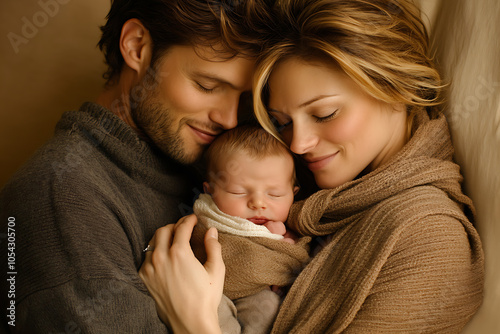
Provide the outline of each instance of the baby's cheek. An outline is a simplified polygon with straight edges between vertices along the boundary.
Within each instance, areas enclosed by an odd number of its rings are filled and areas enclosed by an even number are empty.
[[[244,213],[244,204],[242,204],[236,199],[226,196],[220,195],[222,196],[213,196],[214,201],[218,208],[223,212],[227,214],[232,216],[236,216],[245,218],[247,218],[242,216]]]
[[[274,211],[275,215],[276,216],[272,218],[274,219],[272,220],[285,222],[287,220],[289,212],[292,202],[292,200],[282,203],[280,203],[280,205],[275,207]]]

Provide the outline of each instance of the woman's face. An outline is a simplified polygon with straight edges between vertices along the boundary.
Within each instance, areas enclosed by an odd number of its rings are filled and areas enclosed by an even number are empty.
[[[280,125],[282,135],[292,151],[302,156],[308,167],[313,173],[318,186],[322,188],[332,188],[343,184],[354,179],[361,173],[371,171],[384,163],[404,146],[406,135],[406,113],[403,105],[391,105],[375,99],[367,94],[351,79],[336,67],[317,62],[311,64],[294,58],[279,63],[269,78],[270,96],[268,108],[270,115],[276,119]]]

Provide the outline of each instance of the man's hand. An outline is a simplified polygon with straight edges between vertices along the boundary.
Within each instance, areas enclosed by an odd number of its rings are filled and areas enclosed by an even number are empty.
[[[220,333],[217,310],[221,300],[225,273],[225,267],[222,259],[221,246],[217,239],[218,235],[215,228],[209,229],[205,236],[205,244],[207,256],[206,264],[202,265],[194,255],[189,243],[193,229],[197,221],[196,216],[190,215],[180,219],[175,225],[171,224],[157,230],[149,245],[154,247],[153,251],[147,251],[144,262],[139,271],[139,275],[144,282],[156,303],[158,313],[163,322],[170,324],[175,333]]]

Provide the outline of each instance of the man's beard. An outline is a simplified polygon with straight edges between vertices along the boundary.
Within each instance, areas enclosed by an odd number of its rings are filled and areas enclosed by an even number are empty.
[[[185,120],[181,119],[176,130],[173,127],[175,120],[170,110],[159,103],[154,91],[153,91],[144,96],[134,109],[131,100],[131,113],[135,123],[144,134],[148,137],[152,144],[156,146],[165,154],[174,160],[182,164],[190,164],[196,161],[200,157],[203,150],[201,147],[193,147],[192,152],[187,152],[185,143],[181,135],[181,129],[185,124]]]

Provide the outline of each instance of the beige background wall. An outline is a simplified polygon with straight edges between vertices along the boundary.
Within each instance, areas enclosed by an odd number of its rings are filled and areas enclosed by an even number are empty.
[[[98,27],[103,21],[109,7],[109,0],[0,0],[0,187],[38,147],[52,135],[55,124],[64,110],[76,109],[84,100],[92,100],[102,88],[103,82],[101,75],[105,69],[100,51],[95,46],[100,35]],[[500,130],[500,1],[493,0],[421,0],[428,24],[434,31],[438,59],[442,64],[445,75],[451,82],[449,117],[458,159],[465,177],[465,188],[476,204],[478,211],[477,226],[483,240],[486,257],[486,282],[484,303],[477,315],[465,330],[464,334],[500,333],[500,256],[499,242],[500,235]],[[23,39],[15,48],[9,40],[9,32]],[[40,4],[52,4],[48,8]],[[29,28],[30,23],[35,30]]]
[[[63,111],[76,109],[84,101],[93,99],[101,89],[104,82],[101,75],[105,68],[100,51],[96,47],[100,34],[99,27],[103,23],[111,2],[104,0],[1,0],[0,5],[0,167],[0,189],[20,165],[44,142],[51,137],[55,125]]]
[[[461,166],[465,181],[465,192],[473,199],[477,212],[477,220],[476,225],[482,239],[486,258],[486,272],[485,297],[481,309],[464,331],[465,334],[479,334],[500,333],[500,172],[500,8],[500,0],[444,0],[434,22],[434,32],[433,36],[436,49],[436,58],[440,62],[444,76],[450,83],[449,96],[449,105],[446,111],[456,152],[456,159]]]

